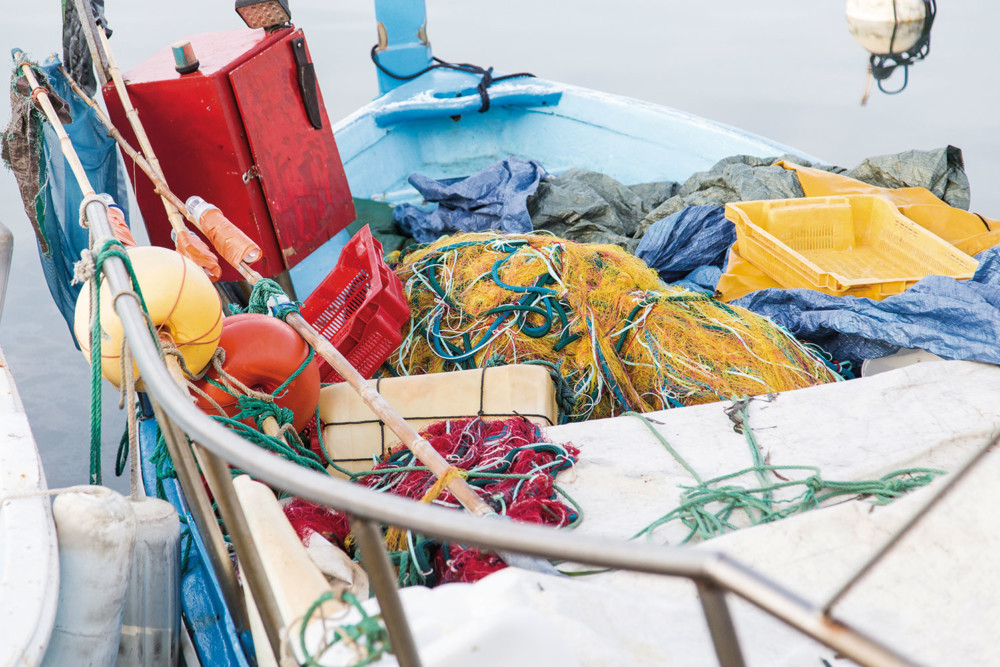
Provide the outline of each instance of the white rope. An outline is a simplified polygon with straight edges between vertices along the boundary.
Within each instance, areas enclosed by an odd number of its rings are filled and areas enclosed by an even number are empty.
[[[73,486],[54,489],[26,491],[11,493],[0,497],[0,505],[6,504],[9,501],[14,500],[54,496],[71,493],[85,493],[93,495],[101,495],[110,491],[107,487],[92,485],[76,485]]]

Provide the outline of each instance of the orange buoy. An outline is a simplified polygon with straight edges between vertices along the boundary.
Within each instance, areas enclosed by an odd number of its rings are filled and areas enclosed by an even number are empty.
[[[302,365],[309,353],[309,346],[290,325],[279,319],[267,315],[246,313],[224,318],[219,346],[227,353],[221,370],[253,390],[271,394],[289,379]],[[302,431],[315,414],[321,386],[318,361],[314,358],[305,368],[275,399],[278,406],[292,410],[295,415],[293,425],[297,432]],[[214,367],[196,385],[218,403],[230,418],[240,412],[237,397],[210,383],[208,379],[224,385]],[[201,396],[196,396],[196,403],[203,410],[210,413],[216,411],[213,406]],[[243,421],[253,427],[250,419]]]

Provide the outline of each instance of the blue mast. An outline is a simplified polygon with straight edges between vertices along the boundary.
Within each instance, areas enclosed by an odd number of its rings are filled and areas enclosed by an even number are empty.
[[[426,31],[426,8],[423,0],[375,0],[375,4],[378,34],[378,44],[375,51],[375,56],[383,67],[391,72],[403,76],[414,74],[424,69],[432,64],[432,52]],[[405,82],[388,76],[383,71],[377,71],[380,94],[384,94]]]

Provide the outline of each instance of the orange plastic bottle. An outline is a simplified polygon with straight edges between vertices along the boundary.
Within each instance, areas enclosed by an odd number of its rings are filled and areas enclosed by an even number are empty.
[[[232,266],[237,267],[243,262],[250,264],[261,258],[262,254],[259,246],[250,239],[246,234],[227,219],[218,207],[197,196],[191,196],[185,203],[186,208],[190,215],[198,221],[202,232],[215,248]]]

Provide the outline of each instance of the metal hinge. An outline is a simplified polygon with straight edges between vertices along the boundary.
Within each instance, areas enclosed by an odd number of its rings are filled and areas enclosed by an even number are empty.
[[[258,178],[260,177],[259,167],[255,164],[242,175],[242,179],[244,184],[248,184],[251,179]]]

